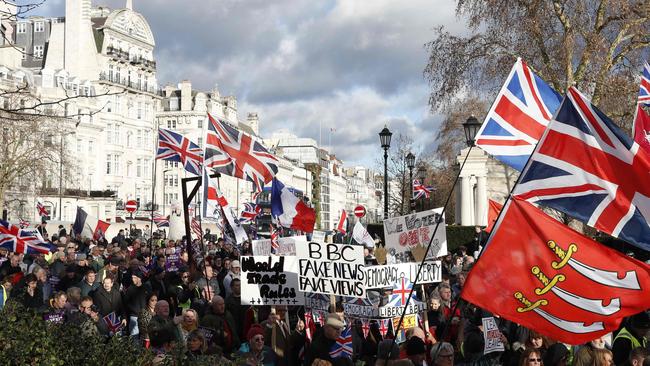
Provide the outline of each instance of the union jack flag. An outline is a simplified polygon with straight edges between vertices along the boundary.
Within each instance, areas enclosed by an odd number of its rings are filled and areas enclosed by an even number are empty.
[[[279,248],[279,233],[277,228],[275,225],[271,225],[271,232],[270,236],[271,242],[271,249],[272,253],[276,253]]]
[[[363,306],[367,306],[374,307],[374,305],[371,300],[367,298],[353,297],[345,297],[344,300],[345,303]]]
[[[35,228],[20,228],[0,219],[0,247],[15,253],[32,254],[41,253],[46,254],[52,252],[54,249],[53,245],[45,241],[40,234]]]
[[[108,328],[109,332],[111,335],[116,334],[121,330],[122,326],[121,321],[119,316],[117,316],[115,312],[112,312],[107,315],[103,317],[103,319]]]
[[[156,212],[153,215],[153,220],[157,227],[160,228],[165,227],[169,227],[170,225],[169,220],[169,216],[166,217]]]
[[[378,319],[379,327],[380,335],[381,333],[382,337],[386,337],[390,328],[392,324],[392,323],[391,319]]]
[[[389,304],[396,306],[405,306],[410,294],[413,290],[413,284],[406,278],[402,277],[400,282],[395,284],[393,288],[392,293],[389,300]],[[415,299],[415,293],[411,296],[414,301]]]
[[[562,99],[560,95],[556,92],[540,78],[531,71],[524,61],[518,58],[475,138],[476,144],[496,159],[520,171],[524,168],[525,163],[534,149],[537,142],[542,135],[548,123],[559,106]]]
[[[179,162],[184,166],[185,170],[196,175],[201,175],[201,166],[203,161],[203,157],[201,148],[183,136],[175,132],[165,129],[159,129],[159,137],[158,150],[156,159]]]
[[[30,222],[22,219],[21,217],[19,220],[19,227],[22,229],[26,228],[30,226]]]
[[[206,166],[217,172],[253,182],[256,190],[261,191],[265,183],[270,182],[278,171],[278,161],[273,154],[269,153],[263,145],[249,136],[226,123],[214,118],[208,113],[209,121],[204,153]]]
[[[329,353],[331,358],[335,358],[342,357],[352,358],[353,351],[352,342],[352,338],[351,327],[349,326],[343,330],[341,334],[336,341],[332,346]]]
[[[42,202],[38,201],[37,200],[36,207],[39,213],[39,216],[48,216],[49,214],[49,213],[45,207]]]
[[[648,151],[650,151],[650,66],[646,61],[641,77],[639,94],[633,124],[634,140]]]
[[[244,210],[241,212],[240,223],[253,223],[258,215],[259,215],[261,211],[261,207],[258,205],[254,203],[244,203]]]
[[[413,179],[413,199],[427,198],[428,199],[429,198],[431,193],[434,189],[432,186],[426,186],[418,181],[420,180],[415,179],[414,181]]]
[[[575,88],[570,88],[555,118],[550,124],[522,174],[520,183],[513,193],[520,198],[559,210],[594,227],[646,250],[650,250],[650,187],[647,183],[650,170],[650,151],[642,149]]]

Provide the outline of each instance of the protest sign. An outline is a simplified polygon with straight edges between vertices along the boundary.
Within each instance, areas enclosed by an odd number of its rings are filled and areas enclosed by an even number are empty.
[[[181,264],[180,252],[180,248],[175,248],[173,249],[167,249],[166,252],[165,268],[167,272],[174,272],[178,271],[182,263]]]
[[[345,244],[328,244],[311,242],[306,246],[299,245],[296,249],[299,262],[299,277],[300,291],[366,298],[364,279],[364,255],[362,246]]]
[[[278,241],[279,247],[275,254],[276,255],[296,256],[296,245],[307,245],[307,241],[305,236],[294,236],[292,237],[287,237],[279,238]],[[252,249],[253,255],[258,256],[267,256],[272,255],[271,246],[271,239],[261,239],[259,240],[252,240]]]
[[[315,230],[313,231],[311,241],[314,242],[321,243],[325,243],[326,233],[322,231],[317,231]]]
[[[482,318],[484,341],[485,339],[484,354],[488,354],[494,352],[499,352],[504,351],[505,347],[501,339],[501,334],[495,321],[494,317],[485,317],[487,318]]]
[[[43,315],[43,319],[47,322],[56,323],[63,323],[65,319],[65,311],[61,310],[59,311],[54,311]]]
[[[357,317],[363,318],[378,317],[379,315],[378,308],[374,305],[370,299],[352,298],[345,298],[343,303],[343,307],[345,316],[358,318]]]
[[[366,289],[379,288],[388,288],[392,287],[403,277],[407,278],[411,283],[415,282],[418,269],[420,263],[401,263],[397,264],[374,266],[369,266],[365,267],[365,285]],[[423,265],[420,275],[417,279],[417,284],[423,284],[441,282],[441,261],[426,261]]]
[[[399,322],[402,317],[397,317],[393,318],[393,328],[396,338],[396,343],[402,343],[406,341],[406,336],[405,331],[409,329],[417,327],[417,314],[405,315],[402,322],[402,326],[398,329]]]
[[[433,240],[431,248],[427,254],[427,258],[437,258],[447,254],[446,228],[444,220],[444,214],[441,207],[433,210],[424,211],[403,216],[391,218],[384,220],[384,232],[386,247],[387,250],[394,249],[396,253],[401,253],[412,249],[418,246],[426,248],[435,229],[436,224],[440,221],[440,225]]]
[[[198,330],[202,332],[205,339],[207,345],[211,345],[214,344],[214,338],[216,333],[215,329],[208,327],[200,326],[199,325]]]
[[[305,307],[307,308],[321,310],[329,311],[330,305],[330,299],[328,295],[313,293],[305,293]]]
[[[416,300],[412,298],[409,302],[408,306],[405,310],[404,306],[387,305],[383,306],[378,309],[379,317],[386,318],[401,317],[402,313],[409,314],[416,314],[426,309],[425,304]]]
[[[304,305],[304,295],[298,291],[298,264],[296,256],[241,256],[241,268],[242,272],[241,281],[241,304],[246,305]]]

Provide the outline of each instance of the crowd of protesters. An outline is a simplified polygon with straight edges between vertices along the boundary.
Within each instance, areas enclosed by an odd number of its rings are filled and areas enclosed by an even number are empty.
[[[481,319],[492,315],[459,300],[464,283],[480,249],[480,235],[475,248],[462,248],[442,258],[442,282],[417,287],[418,298],[427,298],[426,322],[408,330],[404,342],[394,342],[391,330],[383,337],[376,322],[372,322],[366,337],[360,321],[346,316],[340,302],[333,304],[310,337],[305,326],[305,308],[300,306],[249,306],[241,303],[240,255],[252,255],[249,242],[237,246],[209,234],[204,235],[204,259],[197,267],[191,264],[183,241],[150,239],[146,236],[133,237],[123,230],[110,241],[73,238],[64,227],[50,237],[42,225],[38,230],[56,245],[57,251],[50,254],[22,255],[0,249],[0,307],[13,300],[26,308],[42,314],[45,320],[78,327],[87,335],[104,339],[117,335],[130,338],[139,345],[153,350],[161,361],[173,347],[183,346],[188,356],[216,355],[228,363],[255,366],[315,365],[322,366],[363,363],[367,365],[522,365],[526,366],[585,365],[650,365],[648,353],[649,312],[643,312],[627,319],[615,333],[580,346],[567,346],[496,316],[504,351],[485,354]],[[346,325],[352,325],[353,358],[332,358],[330,351]],[[366,248],[367,265],[377,264],[372,249]],[[390,291],[376,294],[385,300]]]

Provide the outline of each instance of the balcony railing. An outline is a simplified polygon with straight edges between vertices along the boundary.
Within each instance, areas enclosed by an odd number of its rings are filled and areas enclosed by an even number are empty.
[[[105,72],[101,72],[99,76],[99,81],[106,81],[121,85],[135,90],[145,92],[162,96],[162,91],[155,85],[150,85],[149,83],[145,83],[131,80],[125,77],[119,77],[115,74],[109,74]]]

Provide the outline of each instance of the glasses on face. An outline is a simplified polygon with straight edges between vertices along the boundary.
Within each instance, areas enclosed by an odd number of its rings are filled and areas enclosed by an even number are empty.
[[[262,342],[264,341],[264,337],[262,336],[257,336],[259,337],[254,337],[252,340],[255,342]]]
[[[543,360],[540,358],[528,358],[528,362],[540,362]]]
[[[182,279],[186,279],[190,277],[188,275],[184,275],[183,274]]]

